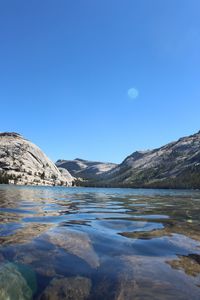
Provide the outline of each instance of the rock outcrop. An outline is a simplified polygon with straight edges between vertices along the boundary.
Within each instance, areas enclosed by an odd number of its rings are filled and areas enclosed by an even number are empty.
[[[58,160],[56,163],[57,167],[67,169],[72,175],[73,176],[77,178],[82,178],[86,179],[95,178],[101,177],[102,174],[111,170],[117,166],[117,164],[111,163],[102,162],[90,161],[77,158],[74,160]]]
[[[0,133],[0,183],[6,183],[36,185],[64,185],[71,186],[74,179],[67,171],[65,173],[61,173],[55,165],[36,145],[22,137],[20,134],[8,132],[3,132],[5,133]]]

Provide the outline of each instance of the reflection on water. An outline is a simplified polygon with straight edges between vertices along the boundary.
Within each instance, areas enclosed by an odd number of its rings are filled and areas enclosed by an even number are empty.
[[[200,299],[200,192],[194,191],[137,190],[127,189],[105,189],[38,187],[18,187],[1,185],[0,191],[0,299],[35,299],[39,300],[74,299],[104,300],[161,299]]]

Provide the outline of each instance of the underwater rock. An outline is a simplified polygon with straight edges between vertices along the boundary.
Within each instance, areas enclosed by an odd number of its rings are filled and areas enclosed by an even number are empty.
[[[86,261],[92,268],[96,268],[99,267],[99,258],[93,248],[92,243],[88,235],[85,233],[73,230],[68,230],[65,228],[59,228],[50,231],[45,235],[47,240],[53,244],[60,247],[64,249],[68,252],[79,257],[80,258]]]
[[[37,248],[37,243],[31,243],[24,246],[19,246],[14,248],[14,261],[18,264],[27,265],[25,266],[30,265],[34,268],[35,272],[39,273],[41,275],[49,277],[53,277],[57,275],[56,274],[54,267],[54,263],[53,258],[55,258],[58,254],[56,250],[52,249],[45,249],[45,248],[42,250]]]
[[[91,287],[91,280],[87,278],[81,277],[77,276],[79,277],[73,277],[57,279],[53,279],[47,287],[39,298],[39,300],[82,300],[87,299],[90,293]]]
[[[48,266],[48,268],[45,264],[45,266],[35,267],[35,271],[39,274],[46,277],[52,277],[57,275],[55,270],[52,266]]]
[[[0,253],[0,263],[4,262],[4,258],[3,254]]]
[[[32,292],[26,281],[18,270],[15,266],[14,264],[10,263],[0,264],[0,299],[3,300],[31,300],[32,298]]]
[[[144,239],[159,238],[164,236],[173,237],[174,234],[177,234],[176,236],[178,237],[178,234],[200,242],[200,237],[199,232],[200,228],[199,224],[194,224],[189,222],[185,223],[181,222],[182,223],[174,222],[168,222],[170,223],[166,223],[164,228],[160,229],[156,229],[149,231],[128,232],[124,232],[120,235],[130,238],[139,239]]]
[[[117,283],[117,287],[114,299],[117,300],[138,300],[151,299],[158,300],[162,299],[167,300],[178,300],[199,299],[200,295],[199,289],[193,283],[186,281],[186,278],[179,273],[175,272],[173,275],[164,262],[163,258],[157,258],[137,256],[122,256],[120,259],[124,267],[118,275]]]
[[[39,236],[53,226],[49,224],[31,223],[19,229],[13,234],[8,236],[0,237],[0,243],[1,245],[20,244],[24,244]]]
[[[195,256],[193,253],[192,255],[184,256],[179,256],[179,258],[175,260],[169,261],[166,262],[172,267],[172,268],[180,270],[183,270],[187,275],[196,277],[197,276],[200,274],[200,266],[199,262],[195,259]],[[196,255],[198,258],[199,256],[200,255]]]
[[[14,265],[16,268],[24,278],[26,281],[28,285],[31,289],[34,295],[35,292],[36,294],[37,288],[37,283],[36,274],[30,266],[19,263],[15,263]]]

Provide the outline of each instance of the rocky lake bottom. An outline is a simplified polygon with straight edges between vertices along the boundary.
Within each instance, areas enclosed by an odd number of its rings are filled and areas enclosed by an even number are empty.
[[[66,188],[58,187],[29,187],[5,185],[0,185],[0,300],[25,300],[55,300],[59,299],[78,300],[143,300],[147,299],[156,300],[200,300],[200,191],[125,189]]]

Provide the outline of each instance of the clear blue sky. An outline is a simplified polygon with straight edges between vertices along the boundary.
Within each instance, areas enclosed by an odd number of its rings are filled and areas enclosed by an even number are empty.
[[[154,148],[185,135],[192,134],[200,129],[200,0],[29,0],[1,0],[0,5],[0,102],[1,106],[0,131],[14,131],[19,132],[42,148],[54,161],[60,158],[71,159],[78,157],[87,159],[119,162],[134,151],[140,149]]]

